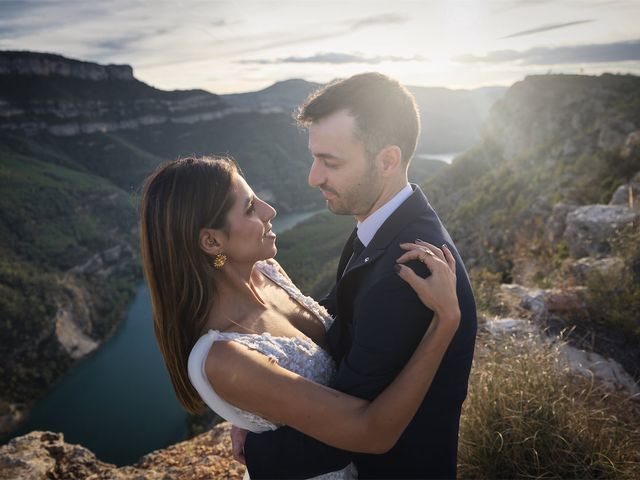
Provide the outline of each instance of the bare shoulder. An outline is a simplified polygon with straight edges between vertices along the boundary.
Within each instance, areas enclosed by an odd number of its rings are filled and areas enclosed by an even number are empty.
[[[205,372],[209,380],[217,385],[225,382],[230,375],[246,374],[265,363],[268,363],[267,358],[260,353],[234,341],[225,341],[219,340],[214,343],[209,351],[205,364]]]

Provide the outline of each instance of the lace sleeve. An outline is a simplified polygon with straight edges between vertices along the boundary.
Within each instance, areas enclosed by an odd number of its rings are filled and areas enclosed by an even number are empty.
[[[267,260],[266,259],[266,263],[274,267],[280,275],[286,279],[287,281],[293,285],[293,283],[291,279],[286,272],[275,258],[272,258]]]
[[[270,259],[267,261],[261,261],[256,264],[261,271],[279,285],[295,300],[301,305],[315,315],[322,323],[327,331],[330,328],[334,320],[324,307],[319,304],[312,297],[304,295],[291,280],[280,266],[275,260]]]

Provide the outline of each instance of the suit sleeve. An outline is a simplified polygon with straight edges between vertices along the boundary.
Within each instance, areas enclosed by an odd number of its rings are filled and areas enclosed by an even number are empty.
[[[410,286],[395,273],[390,266],[388,274],[360,295],[354,309],[353,339],[351,348],[341,363],[334,383],[332,387],[354,396],[371,400],[378,396],[394,379],[407,362],[417,347],[433,317],[433,312],[424,305]],[[425,277],[430,273],[421,262],[411,262],[407,264],[420,276]]]

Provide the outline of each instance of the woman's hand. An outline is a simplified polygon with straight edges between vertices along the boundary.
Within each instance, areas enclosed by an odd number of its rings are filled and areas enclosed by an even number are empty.
[[[445,244],[440,248],[418,239],[415,243],[404,243],[399,246],[407,252],[397,259],[397,274],[413,288],[420,299],[425,305],[436,313],[441,320],[446,319],[454,323],[457,329],[460,318],[460,313],[456,289],[456,262],[453,255]],[[430,276],[426,278],[419,277],[410,267],[402,264],[412,260],[417,260],[423,262],[431,272]]]

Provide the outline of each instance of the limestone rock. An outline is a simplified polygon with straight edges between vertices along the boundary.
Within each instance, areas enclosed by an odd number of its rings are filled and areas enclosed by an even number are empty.
[[[569,288],[554,288],[546,290],[543,297],[547,314],[558,316],[564,318],[578,318],[588,316],[587,307],[587,302],[588,292],[586,287],[571,287]]]
[[[511,297],[512,301],[508,303],[514,303],[519,307],[532,312],[537,317],[543,316],[546,312],[546,306],[544,302],[544,289],[529,288],[516,284],[502,284],[500,289],[504,296]]]
[[[584,257],[569,264],[566,269],[578,282],[582,283],[586,281],[590,274],[596,272],[602,275],[607,276],[621,274],[625,266],[623,260],[618,257],[606,257],[602,258]]]
[[[616,236],[621,229],[630,225],[640,217],[639,213],[624,206],[616,205],[588,205],[576,209],[568,214],[566,218],[567,226],[563,237],[567,243],[570,253],[575,257],[581,257],[589,255],[598,255],[610,252],[610,239]]]
[[[566,219],[568,214],[577,208],[576,204],[557,203],[553,208],[552,212],[546,223],[545,235],[547,242],[554,243],[561,239],[566,228]]]
[[[241,479],[244,473],[245,467],[232,459],[229,435],[230,424],[225,422],[194,438],[151,453],[141,458],[136,465],[120,467],[98,460],[92,452],[84,447],[66,443],[61,433],[34,431],[23,436],[12,439],[8,444],[0,448],[0,479],[58,480],[107,480],[149,480],[192,479]]]
[[[511,298],[510,304],[527,311],[531,312],[532,316],[534,320],[542,321],[546,320],[549,316],[557,316],[565,318],[576,318],[587,315],[587,309],[586,305],[587,295],[587,291],[585,287],[575,287],[544,289],[530,288],[515,284],[504,284],[500,287],[502,295]]]
[[[637,158],[640,162],[640,130],[636,130],[628,135],[622,148],[621,153],[622,158],[626,159],[630,159]]]

